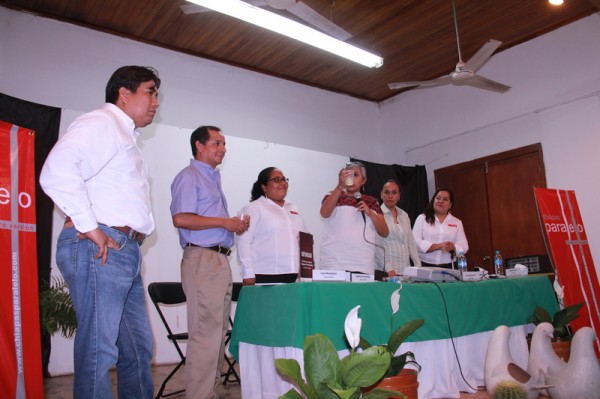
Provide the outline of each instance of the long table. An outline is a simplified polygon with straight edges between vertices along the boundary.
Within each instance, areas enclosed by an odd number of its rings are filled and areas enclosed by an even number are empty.
[[[343,326],[346,315],[354,306],[361,305],[359,316],[363,321],[361,335],[373,344],[385,343],[392,330],[406,321],[419,318],[425,319],[425,324],[408,338],[398,351],[412,350],[423,368],[419,375],[419,398],[459,397],[459,391],[471,391],[483,382],[483,363],[489,337],[497,325],[511,326],[511,352],[517,364],[526,368],[528,354],[525,337],[528,321],[536,306],[542,306],[552,314],[559,308],[549,279],[545,276],[532,276],[523,278],[487,280],[479,282],[431,283],[402,284],[400,310],[391,318],[390,294],[401,285],[390,283],[299,283],[283,285],[243,287],[238,301],[229,351],[240,361],[243,399],[263,399],[276,398],[290,389],[291,384],[279,376],[274,367],[274,358],[296,358],[302,364],[302,350],[304,337],[317,333],[328,335],[342,356],[347,350]],[[461,363],[456,361],[455,350]]]

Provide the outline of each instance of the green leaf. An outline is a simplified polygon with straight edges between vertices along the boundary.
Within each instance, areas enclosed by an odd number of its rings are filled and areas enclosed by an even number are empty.
[[[533,315],[529,321],[537,325],[543,322],[546,322],[552,324],[554,328],[554,338],[566,338],[569,334],[568,325],[579,316],[579,312],[586,302],[571,305],[564,308],[555,313],[553,318],[548,311],[540,307],[536,307]]]
[[[77,325],[75,311],[73,307],[67,283],[62,278],[54,277],[50,286],[40,292],[39,299],[40,317],[40,321],[42,329],[51,335],[57,332],[67,338],[71,338],[75,333]]]
[[[553,324],[553,322],[552,317],[548,311],[543,308],[538,306],[535,309],[533,317],[532,322],[537,325],[543,322],[547,322],[551,324]]]
[[[392,333],[388,341],[388,347],[391,353],[394,354],[407,337],[411,335],[415,331],[421,327],[424,323],[424,319],[417,319],[406,322],[402,325]]]
[[[281,375],[289,378],[297,384],[300,385],[305,380],[303,380],[299,363],[294,359],[275,359],[275,366],[277,370]]]
[[[393,357],[389,368],[383,377],[389,377],[398,375],[402,369],[403,369],[407,362],[407,357],[410,356],[414,358],[413,352],[407,352],[401,355]]]
[[[364,394],[363,398],[366,399],[387,399],[391,397],[405,398],[406,396],[402,393],[398,391],[388,389],[376,388],[369,392],[365,394]]]
[[[375,383],[380,380],[390,365],[391,355],[387,348],[380,346],[374,346],[360,352],[352,353],[341,360],[341,375],[344,386],[349,387],[367,387]]]
[[[279,396],[279,399],[303,399],[305,398],[296,391],[297,390],[291,389],[283,395]]]
[[[302,376],[300,367],[298,362],[294,359],[275,359],[275,366],[278,372],[283,376],[291,379],[305,396],[310,399],[318,399],[319,397],[313,387],[307,384],[304,380]],[[286,395],[293,395],[290,390]],[[286,396],[286,398],[293,398],[293,396]]]
[[[554,319],[553,321],[555,325],[565,325],[576,319],[579,315],[578,313],[581,308],[585,305],[585,301],[577,304],[566,307],[560,310],[554,315]]]
[[[332,342],[325,336],[321,334],[317,334],[305,337],[304,346],[304,368],[305,374],[308,384],[314,387],[318,386],[321,382],[326,382],[330,381],[336,383],[340,381],[339,376],[340,362],[338,354]]]
[[[351,388],[345,389],[332,389],[335,393],[340,399],[350,399],[359,398],[360,396],[360,392],[359,388],[355,387]]]

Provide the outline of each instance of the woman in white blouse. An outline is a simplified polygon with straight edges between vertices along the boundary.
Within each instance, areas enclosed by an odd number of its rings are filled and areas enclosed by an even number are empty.
[[[246,232],[237,236],[237,259],[244,285],[253,285],[259,283],[288,283],[296,281],[299,271],[299,231],[306,231],[305,223],[297,208],[291,203],[285,200],[287,194],[289,179],[285,177],[281,170],[274,167],[268,167],[260,172],[251,192],[251,202],[240,212],[250,217],[250,226]]]
[[[398,275],[402,275],[405,267],[411,266],[410,260],[416,266],[421,266],[421,262],[416,244],[411,229],[411,223],[408,214],[397,206],[397,204],[401,197],[401,191],[399,183],[394,180],[388,180],[383,186],[380,195],[383,202],[381,206],[382,211],[389,230],[389,235],[386,237],[377,236],[376,262],[376,269],[387,273],[388,277],[392,277]]]
[[[461,252],[466,253],[468,250],[468,244],[462,223],[459,219],[453,216],[450,211],[454,202],[454,196],[451,190],[443,188],[436,191],[425,210],[424,213],[418,216],[413,227],[413,234],[418,248],[422,266],[431,266],[447,268],[452,268],[452,257]]]

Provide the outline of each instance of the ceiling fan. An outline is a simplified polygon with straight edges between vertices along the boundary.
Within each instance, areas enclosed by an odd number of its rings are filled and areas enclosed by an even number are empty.
[[[500,93],[504,93],[510,89],[510,86],[494,81],[477,74],[477,72],[489,59],[496,49],[500,46],[502,42],[492,39],[485,43],[466,63],[462,61],[455,4],[453,0],[452,4],[459,60],[454,71],[449,74],[436,79],[424,81],[414,81],[391,83],[387,86],[392,90],[415,86],[427,86],[432,87],[446,84],[461,85],[467,85]]]
[[[340,27],[311,8],[301,1],[293,0],[243,0],[247,3],[259,7],[268,7],[280,10],[284,10],[292,14],[325,33],[333,37],[343,41],[349,39],[352,35]],[[180,6],[184,13],[189,14],[212,11],[204,7],[191,3]]]

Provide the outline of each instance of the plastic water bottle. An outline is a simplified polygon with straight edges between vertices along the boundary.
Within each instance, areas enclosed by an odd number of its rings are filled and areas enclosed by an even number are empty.
[[[457,258],[457,264],[458,270],[462,273],[467,271],[467,260],[463,252],[459,252]]]
[[[494,264],[495,274],[498,276],[504,275],[504,267],[503,258],[499,250],[496,250],[496,252],[494,258]]]

